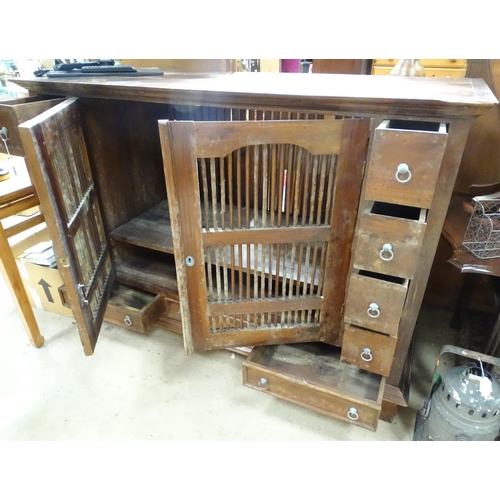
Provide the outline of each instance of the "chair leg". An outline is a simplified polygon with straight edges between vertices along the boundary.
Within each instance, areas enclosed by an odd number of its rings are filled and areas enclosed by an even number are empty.
[[[450,327],[456,330],[460,329],[472,292],[474,284],[478,277],[478,275],[473,273],[466,273],[462,284],[457,302],[454,310],[452,318],[450,322]]]
[[[13,254],[7,238],[6,239],[2,224],[0,223],[0,269],[9,288],[26,330],[31,344],[37,348],[42,346],[44,342],[44,338],[41,334],[31,305],[28,297]]]

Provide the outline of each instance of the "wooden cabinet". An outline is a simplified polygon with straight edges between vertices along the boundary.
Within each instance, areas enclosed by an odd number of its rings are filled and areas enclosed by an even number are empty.
[[[308,368],[303,373],[299,363],[273,363],[267,392],[366,427],[375,428],[384,400],[393,405],[404,405],[405,366],[420,304],[471,121],[497,101],[481,81],[458,80],[453,86],[444,80],[391,78],[351,75],[235,74],[188,77],[168,74],[162,78],[33,79],[18,81],[33,93],[69,97],[63,103],[19,126],[23,141],[85,353],[92,355],[113,287],[126,285],[160,297],[163,307],[155,325],[182,331],[186,352],[255,345],[255,364],[292,348],[294,358],[306,357]],[[304,385],[300,377],[308,371],[330,373],[330,379]],[[247,365],[248,386],[257,387],[265,368]]]

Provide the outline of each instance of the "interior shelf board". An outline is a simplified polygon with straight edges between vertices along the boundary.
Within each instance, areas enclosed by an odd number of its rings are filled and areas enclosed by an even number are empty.
[[[120,264],[117,268],[117,282],[145,290],[150,292],[164,295],[178,301],[178,289],[176,277],[175,266],[171,263],[142,256],[135,256]]]
[[[111,232],[110,237],[114,240],[170,254],[174,254],[174,247],[167,200],[163,200],[159,204]]]

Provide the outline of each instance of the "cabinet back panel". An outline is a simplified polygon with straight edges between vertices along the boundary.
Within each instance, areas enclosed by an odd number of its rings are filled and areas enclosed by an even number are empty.
[[[168,116],[169,106],[156,104],[97,99],[80,99],[79,104],[84,123],[85,138],[101,205],[106,229],[109,232],[156,205],[166,198],[166,193],[159,138],[157,120]]]

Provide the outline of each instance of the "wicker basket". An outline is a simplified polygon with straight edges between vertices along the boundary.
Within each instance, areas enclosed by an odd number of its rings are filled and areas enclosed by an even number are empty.
[[[500,192],[493,195],[487,196],[481,196],[473,198],[474,206],[463,241],[463,246],[469,250],[474,255],[480,259],[487,259],[500,257]]]

